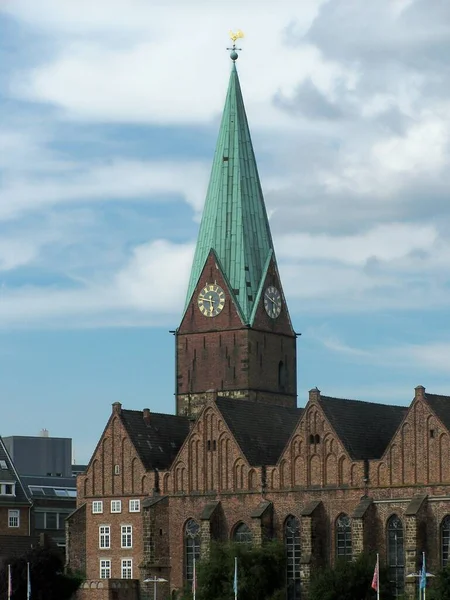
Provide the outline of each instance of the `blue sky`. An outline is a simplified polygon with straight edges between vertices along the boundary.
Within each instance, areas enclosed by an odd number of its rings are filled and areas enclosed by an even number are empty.
[[[59,0],[0,0],[0,395],[3,407],[1,435],[36,435],[44,426],[52,435],[73,437],[76,460],[88,461],[115,400],[130,408],[174,412],[174,340],[169,331],[178,327],[228,79],[227,30],[241,28],[246,34],[238,67],[284,287],[298,339],[299,405],[305,405],[308,389],[317,385],[325,394],[408,405],[418,383],[437,393],[450,393],[449,182],[450,78],[446,62],[450,44],[450,6],[434,0],[382,0],[370,6],[357,0],[319,0],[264,2],[256,15],[252,0],[226,3],[130,0],[63,1]]]

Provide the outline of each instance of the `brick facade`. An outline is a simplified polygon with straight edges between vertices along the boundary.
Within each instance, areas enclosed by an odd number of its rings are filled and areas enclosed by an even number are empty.
[[[296,341],[285,303],[278,319],[269,319],[261,302],[251,328],[242,319],[230,293],[226,293],[228,299],[222,312],[215,318],[205,318],[198,309],[197,302],[198,295],[207,283],[216,283],[223,289],[229,292],[227,284],[213,253],[211,252],[176,335],[177,414],[198,414],[207,399],[206,392],[211,390],[232,397],[289,406],[296,406]],[[272,261],[263,286],[275,285],[281,290],[281,285],[275,265]]]
[[[321,408],[319,391],[313,389],[308,403],[276,465],[255,467],[249,464],[212,398],[195,422],[171,467],[157,474],[161,489],[155,494],[155,474],[144,469],[122,425],[116,407],[85,475],[79,477],[80,495],[78,502],[86,507],[86,525],[79,515],[72,518],[69,528],[70,564],[74,565],[80,546],[73,540],[86,535],[86,577],[94,580],[99,577],[99,559],[106,556],[112,560],[112,577],[120,578],[120,561],[125,555],[133,558],[133,576],[140,579],[160,577],[169,581],[158,585],[167,591],[183,587],[185,574],[184,526],[192,518],[200,525],[201,555],[207,556],[210,539],[230,539],[237,524],[245,523],[253,533],[253,543],[258,544],[273,536],[282,539],[285,520],[290,515],[297,517],[301,525],[301,581],[305,594],[313,570],[318,566],[332,563],[336,557],[336,522],[341,513],[351,516],[352,555],[371,550],[379,551],[382,564],[387,562],[386,529],[389,517],[396,514],[402,522],[405,573],[417,570],[422,550],[427,552],[428,567],[432,571],[439,568],[442,562],[440,526],[443,519],[450,511],[450,475],[445,467],[443,452],[437,451],[428,439],[431,434],[443,449],[450,434],[426,403],[423,390],[419,388],[411,406],[381,459],[372,461],[352,460]],[[126,522],[133,525],[133,549],[125,550],[120,547],[120,526]],[[111,525],[111,549],[99,550],[98,528],[102,523]],[[416,447],[424,451],[423,470],[411,469],[410,456],[417,453]],[[130,498],[141,499],[141,511],[134,514],[127,513]],[[110,499],[122,499],[122,514],[110,514]],[[103,500],[103,514],[92,514],[92,500]],[[216,449],[207,450],[207,440],[217,440]],[[406,593],[413,594],[414,582],[406,585]],[[319,437],[320,441],[311,443],[311,435]],[[114,474],[114,467],[120,464],[120,474]]]

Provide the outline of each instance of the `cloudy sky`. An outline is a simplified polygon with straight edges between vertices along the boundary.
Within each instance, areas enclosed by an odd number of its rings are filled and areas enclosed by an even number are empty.
[[[240,28],[246,33],[238,66],[285,290],[296,330],[302,333],[298,343],[299,405],[304,405],[308,389],[317,385],[325,394],[407,405],[418,383],[437,393],[450,393],[450,159],[449,148],[450,120],[450,3],[437,0],[317,0],[260,2],[255,12],[253,0],[214,2],[203,0],[0,0],[0,396],[3,408],[1,434],[36,434],[45,426],[53,436],[73,436],[76,460],[87,461],[116,400],[128,408],[174,412],[174,339],[168,332],[178,326],[230,68],[228,30]]]

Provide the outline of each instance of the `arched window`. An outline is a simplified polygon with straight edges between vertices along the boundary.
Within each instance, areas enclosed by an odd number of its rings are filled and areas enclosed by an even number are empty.
[[[286,519],[284,531],[284,537],[286,553],[286,569],[287,591],[287,600],[298,600],[300,597],[300,559],[301,553],[300,530],[300,524],[298,519],[291,515]]]
[[[388,564],[390,581],[394,583],[397,596],[402,595],[404,588],[404,534],[402,522],[397,515],[393,515],[388,519],[387,527]]]
[[[442,568],[446,567],[449,562],[450,538],[450,516],[447,515],[443,520],[441,526],[441,560]]]
[[[348,515],[341,514],[336,521],[336,527],[335,531],[336,535],[336,552],[337,558],[347,560],[347,561],[352,559],[352,548],[351,521]]]
[[[252,535],[251,531],[248,526],[244,523],[239,523],[235,529],[233,535],[233,541],[237,543],[248,544],[252,543]]]
[[[185,558],[185,579],[188,583],[193,580],[194,560],[198,560],[200,556],[200,528],[198,524],[195,520],[191,519],[186,523],[184,532]]]

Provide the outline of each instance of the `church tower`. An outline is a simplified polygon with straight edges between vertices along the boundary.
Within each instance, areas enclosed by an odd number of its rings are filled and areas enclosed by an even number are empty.
[[[236,66],[237,53],[234,46],[230,56],[233,62],[223,114],[189,282],[182,321],[176,332],[176,414],[196,415],[212,393],[239,399],[288,406],[296,406],[296,336],[292,326],[280,279],[266,210]]]

